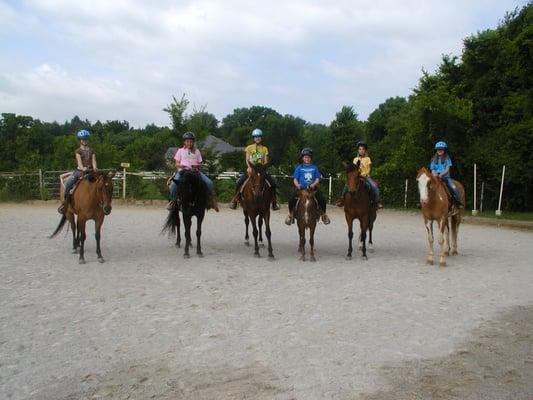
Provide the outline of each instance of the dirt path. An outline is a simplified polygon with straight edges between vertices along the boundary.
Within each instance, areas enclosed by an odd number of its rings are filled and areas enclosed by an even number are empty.
[[[242,216],[237,210],[208,214],[203,235],[204,258],[183,259],[181,250],[159,232],[166,213],[163,209],[117,206],[104,225],[102,250],[107,263],[97,264],[91,222],[86,265],[77,265],[77,256],[70,254],[70,235],[48,240],[59,219],[54,206],[0,205],[1,244],[0,263],[0,399],[319,399],[453,399],[530,399],[533,388],[531,376],[533,357],[532,320],[533,288],[533,232],[472,225],[461,226],[458,257],[449,258],[449,267],[441,269],[424,265],[426,251],[425,230],[419,216],[392,212],[380,213],[375,231],[375,253],[369,253],[369,261],[343,259],[347,248],[344,216],[334,210],[330,226],[318,225],[316,241],[318,263],[297,261],[297,228],[283,225],[284,213],[275,213],[272,225],[275,262],[253,258],[251,248],[244,247]]]

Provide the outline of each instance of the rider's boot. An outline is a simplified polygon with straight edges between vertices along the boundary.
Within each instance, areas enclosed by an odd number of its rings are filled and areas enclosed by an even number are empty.
[[[344,196],[339,197],[336,202],[336,206],[341,207],[345,206],[344,205]]]
[[[275,195],[273,195],[272,200],[272,210],[276,211],[280,209],[280,208],[277,202],[277,196]]]
[[[65,213],[65,211],[67,208],[69,201],[70,196],[66,195],[63,201],[59,207],[58,206],[58,210],[57,208],[58,213],[63,214]]]
[[[176,200],[170,200],[167,205],[166,208],[168,211],[172,211],[176,206]]]
[[[325,213],[327,212],[322,212],[321,215],[322,222],[326,225],[330,223],[331,222],[327,214]]]

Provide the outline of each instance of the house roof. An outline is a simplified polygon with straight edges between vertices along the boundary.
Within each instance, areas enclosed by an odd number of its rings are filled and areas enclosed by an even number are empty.
[[[208,135],[201,143],[201,147],[208,147],[212,148],[215,152],[219,154],[223,154],[233,152],[243,152],[246,148],[231,145],[223,140],[212,135]],[[165,157],[167,159],[172,159],[179,148],[180,147],[169,147],[166,152]]]

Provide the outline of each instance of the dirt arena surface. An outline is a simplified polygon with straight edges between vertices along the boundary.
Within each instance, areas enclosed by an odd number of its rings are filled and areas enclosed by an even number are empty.
[[[77,256],[70,253],[71,235],[64,233],[51,240],[47,238],[60,220],[54,205],[0,205],[0,399],[360,399],[533,399],[533,232],[463,224],[459,236],[459,256],[448,258],[448,267],[426,266],[426,233],[420,216],[390,211],[380,212],[375,229],[374,251],[365,262],[358,256],[346,262],[347,239],[344,215],[332,209],[330,226],[318,225],[316,239],[317,263],[297,261],[297,228],[283,225],[286,209],[274,213],[272,226],[275,261],[268,262],[264,248],[260,259],[252,257],[253,248],[243,246],[244,228],[241,211],[209,212],[204,223],[203,250],[206,257],[185,259],[169,238],[158,235],[167,212],[162,208],[116,205],[103,226],[102,251],[107,263],[97,263],[92,221],[89,225],[85,265],[78,265]]]

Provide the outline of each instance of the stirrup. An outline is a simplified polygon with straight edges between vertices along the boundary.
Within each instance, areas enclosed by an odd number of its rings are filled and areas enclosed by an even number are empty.
[[[336,202],[336,206],[339,207],[343,207],[344,205],[344,200],[343,198],[339,198]]]
[[[57,208],[58,213],[63,215],[65,212],[65,205],[62,203],[58,208],[58,210]]]
[[[294,223],[294,216],[291,214],[290,214],[286,217],[285,221],[285,224],[290,226],[291,225]]]
[[[166,207],[166,209],[169,211],[173,211],[176,206],[176,201],[174,200],[170,200]]]
[[[322,221],[325,225],[329,224],[331,222],[329,218],[326,213],[323,213],[321,217]]]
[[[272,205],[272,210],[276,211],[279,210],[280,210],[280,208],[277,202],[273,202]]]

